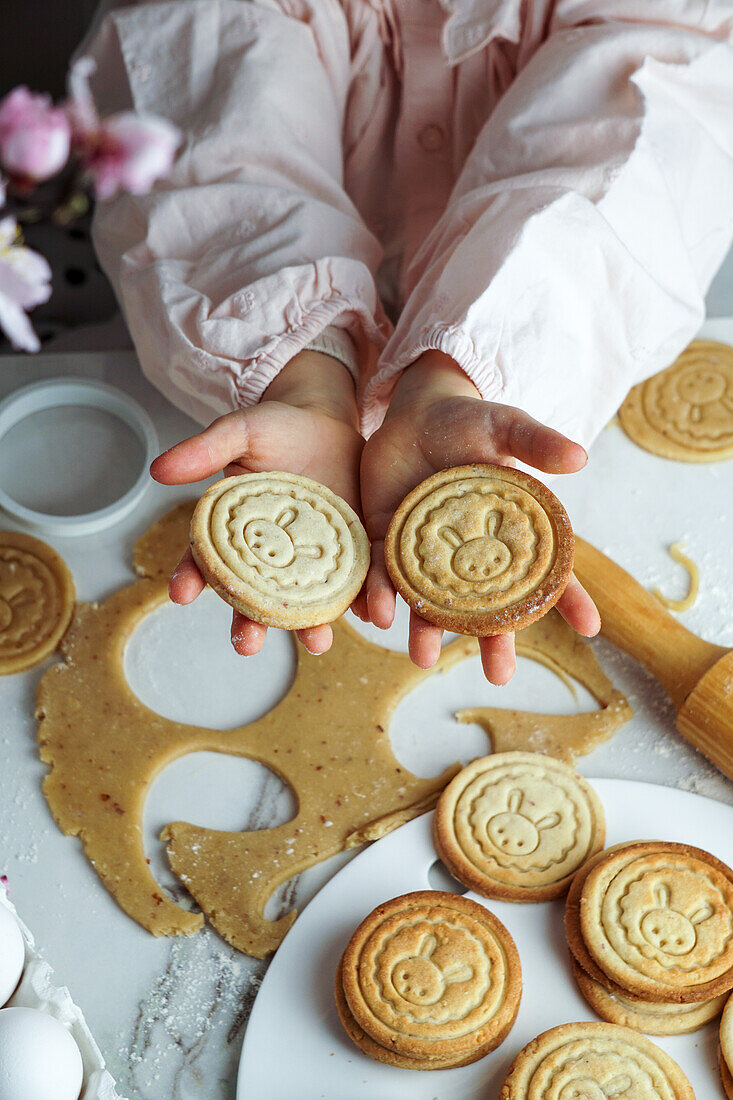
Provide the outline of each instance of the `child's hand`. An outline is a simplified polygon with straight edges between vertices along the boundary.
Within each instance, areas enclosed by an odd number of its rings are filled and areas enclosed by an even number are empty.
[[[367,531],[372,543],[372,562],[365,586],[354,609],[377,626],[386,629],[393,621],[396,596],[384,563],[383,542],[392,514],[409,491],[434,472],[451,466],[485,462],[513,465],[516,459],[546,472],[565,473],[581,470],[588,458],[584,449],[515,408],[480,400],[476,388],[451,358],[437,351],[428,351],[401,375],[383,425],[365,445],[361,466],[361,496]],[[596,606],[573,575],[556,608],[573,628],[585,636],[593,636],[601,628]],[[492,683],[505,684],[512,676],[515,666],[513,633],[479,639],[484,673]],[[431,667],[439,656],[442,630],[410,612],[409,649],[412,660],[423,669]]]
[[[220,417],[201,433],[181,442],[157,458],[151,466],[151,475],[163,484],[180,484],[200,481],[224,469],[225,475],[280,470],[308,476],[332,489],[359,513],[359,464],[363,442],[359,429],[353,382],[346,368],[332,357],[313,351],[305,351],[294,357],[267,389],[260,404]],[[206,585],[188,549],[171,576],[169,587],[171,599],[180,605],[193,602]],[[231,635],[234,648],[244,656],[256,654],[263,646],[267,629],[234,610]],[[307,651],[318,655],[328,650],[333,639],[330,625],[323,625],[296,631]]]

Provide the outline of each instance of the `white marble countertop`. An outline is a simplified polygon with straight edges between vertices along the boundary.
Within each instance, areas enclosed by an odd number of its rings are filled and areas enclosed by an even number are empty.
[[[0,811],[0,872],[8,876],[10,895],[44,954],[83,1011],[123,1095],[133,1100],[233,1100],[241,1035],[265,966],[234,951],[208,928],[189,939],[154,939],[130,920],[105,891],[75,840],[61,835],[40,792],[45,769],[38,759],[33,704],[41,669],[0,679],[0,769],[4,780]],[[732,647],[733,535],[733,462],[697,467],[662,461],[636,448],[614,424],[599,438],[586,471],[562,482],[561,494],[578,532],[614,557],[648,587],[657,584],[673,596],[685,592],[686,574],[667,555],[667,545],[682,538],[701,570],[700,599],[680,621],[713,642]],[[262,654],[245,662],[229,648],[227,609],[208,593],[189,609],[166,607],[149,618],[131,639],[125,664],[131,684],[146,704],[166,715],[224,728],[258,717],[284,693],[293,671],[293,648],[288,637],[273,631]],[[572,713],[594,705],[581,689],[577,703],[551,673],[524,659],[510,687],[497,690],[483,681],[475,658],[421,687],[398,707],[391,733],[396,754],[413,771],[430,776],[458,757],[466,760],[489,748],[480,729],[455,724],[451,715],[462,706],[491,705]],[[277,778],[257,763],[200,753],[173,764],[156,780],[145,815],[146,848],[160,882],[180,899],[184,891],[169,871],[157,835],[165,822],[182,819],[221,829],[254,828],[288,819],[294,802]],[[635,718],[579,765],[583,774],[646,780],[693,790],[733,804],[733,786],[676,734],[671,706],[660,686],[630,660],[601,640],[593,643],[602,664],[635,707]],[[130,352],[2,358],[0,397],[28,381],[68,374],[104,379],[134,394],[151,413],[165,447],[195,427],[144,381]],[[131,580],[131,546],[152,520],[192,491],[151,485],[135,515],[91,540],[49,538],[74,570],[80,600],[100,599]],[[303,904],[346,857],[318,868],[285,889],[273,906]],[[402,646],[407,616],[401,615],[389,636],[370,635],[391,646]],[[27,462],[52,461],[40,440]],[[733,325],[721,322],[709,333],[733,340]]]

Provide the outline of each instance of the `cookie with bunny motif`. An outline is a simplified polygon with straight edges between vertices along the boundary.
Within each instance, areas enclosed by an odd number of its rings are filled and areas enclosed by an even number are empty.
[[[330,622],[343,615],[359,592],[369,567],[370,549],[365,530],[353,509],[330,489],[306,477],[280,472],[242,474],[224,479],[209,487],[197,504],[191,521],[190,538],[192,555],[205,580],[228,603],[250,619],[269,626],[298,629]]]
[[[541,482],[521,471],[497,465],[480,464],[441,470],[417,486],[400,504],[389,526],[385,541],[385,562],[394,586],[410,607],[425,619],[448,630],[478,637],[513,632],[532,623],[557,603],[569,579],[574,559],[574,537],[568,517],[561,503]]]
[[[507,1036],[515,1020],[521,996],[521,969],[517,950],[508,931],[495,916],[479,904],[461,896],[437,891],[421,891],[397,897],[377,907],[361,924],[344,950],[341,979],[349,1020],[380,1048],[415,1061],[415,1069],[425,1062],[443,1061],[443,1066],[465,1064],[496,1048]],[[362,1043],[360,1047],[374,1058],[374,1050]]]
[[[500,1100],[564,1100],[578,1099],[609,1100],[625,1097],[644,1100],[696,1100],[691,1084],[675,1061],[646,1037],[627,1028],[605,1023],[567,1023],[544,1032],[525,1046],[513,1062],[500,1094]]]
[[[618,849],[603,856],[587,875],[580,895],[579,920],[583,942],[594,963],[613,983],[632,994],[656,1002],[696,1003],[716,997],[733,987],[733,871],[707,852],[681,844],[651,842]]]
[[[619,421],[624,431],[636,444],[658,456],[679,461],[701,463],[713,462],[733,457],[733,347],[713,340],[693,340],[671,366],[636,386],[630,392],[619,410]]]
[[[506,752],[477,759],[455,776],[441,794],[434,816],[433,833],[436,850],[455,878],[482,896],[518,902],[535,902],[557,897],[566,892],[577,869],[604,846],[605,822],[602,806],[590,785],[567,764],[557,759],[536,753]]]
[[[0,675],[19,672],[34,666],[46,658],[57,648],[69,625],[75,604],[75,586],[71,573],[63,560],[50,545],[29,535],[15,531],[0,531]]]
[[[383,1047],[363,1031],[356,1022],[348,1006],[343,988],[343,960],[340,960],[334,987],[334,994],[337,1012],[342,1026],[348,1037],[360,1051],[373,1060],[396,1068],[431,1071],[443,1069],[456,1068],[473,1063],[483,1057],[490,1050],[480,1047],[467,1055],[436,1057],[410,1057],[391,1048]]]

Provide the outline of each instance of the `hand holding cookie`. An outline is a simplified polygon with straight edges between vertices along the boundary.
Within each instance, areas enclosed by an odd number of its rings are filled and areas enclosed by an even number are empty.
[[[269,471],[287,471],[298,480],[323,485],[330,500],[324,507],[338,510],[345,504],[346,523],[353,525],[354,511],[359,509],[358,470],[363,441],[357,429],[357,416],[353,382],[345,367],[327,355],[308,351],[298,354],[268,387],[260,404],[222,416],[199,434],[181,442],[157,458],[151,468],[152,477],[166,485],[198,482],[222,470],[229,475],[260,474]],[[217,581],[215,573],[204,577],[189,548],[170,577],[170,596],[175,603],[188,604],[197,598],[209,580],[235,608],[232,623],[232,645],[244,656],[256,654],[264,644],[268,625],[276,621],[267,612],[280,579],[287,579],[292,593],[299,593],[298,573],[313,555],[326,550],[319,542],[302,538],[307,512],[314,523],[317,508],[303,498],[296,511],[304,514],[296,520],[292,499],[273,503],[269,497],[262,516],[249,515],[247,522],[260,518],[269,524],[267,531],[281,528],[266,549],[254,545],[262,539],[249,529],[251,546],[242,550],[253,572],[255,588],[266,588],[264,613],[259,615],[254,604],[230,599],[224,589],[232,577],[223,564],[223,580]],[[329,622],[349,606],[336,598],[334,614],[309,620],[318,624],[307,626],[287,616],[278,624],[297,631],[298,637],[311,654],[326,652],[333,641]],[[292,485],[284,489],[286,497],[293,489]],[[337,586],[332,580],[329,592]]]
[[[549,473],[577,472],[586,462],[584,449],[515,408],[480,400],[474,386],[452,360],[438,352],[427,352],[401,376],[383,426],[366,442],[361,465],[361,493],[367,531],[372,543],[372,562],[364,594],[357,603],[375,625],[386,629],[394,619],[396,587],[411,605],[410,656],[420,667],[430,668],[439,656],[442,628],[478,635],[485,674],[493,683],[507,683],[514,670],[514,631],[554,606],[579,633],[591,637],[601,627],[595,606],[572,574],[572,534],[563,508],[550,492],[533,479],[510,468],[518,460]],[[418,486],[427,481],[439,494],[440,518],[424,493],[425,520],[422,552],[430,570],[402,568],[393,552],[387,556],[393,565],[389,572],[383,554],[390,521],[405,497],[416,505],[412,521],[407,514],[402,530],[414,537],[419,522]],[[506,467],[503,492],[487,484],[466,487],[464,502],[451,502],[451,493],[432,480],[447,468],[488,465]],[[475,582],[478,566],[489,571]],[[400,531],[393,526],[394,551]],[[511,604],[523,612],[514,619]]]

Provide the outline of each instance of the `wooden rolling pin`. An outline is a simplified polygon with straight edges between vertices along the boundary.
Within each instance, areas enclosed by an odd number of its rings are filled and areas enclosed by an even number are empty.
[[[673,700],[677,713],[677,728],[684,737],[709,758],[724,774],[733,779],[733,650],[704,641],[686,629],[663,608],[659,601],[611,559],[580,538],[576,538],[575,574],[597,604],[602,620],[601,634],[646,667],[664,686]]]

